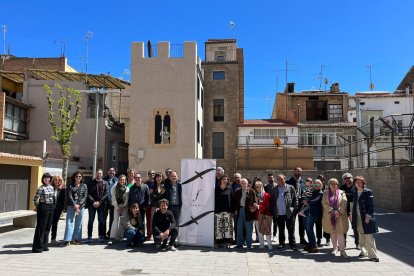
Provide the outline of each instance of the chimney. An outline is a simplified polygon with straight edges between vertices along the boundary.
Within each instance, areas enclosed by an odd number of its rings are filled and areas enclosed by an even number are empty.
[[[291,82],[292,83],[287,83],[286,85],[286,89],[285,87],[284,93],[294,93],[294,87],[295,83]]]
[[[330,88],[330,93],[340,93],[339,83],[333,83]]]

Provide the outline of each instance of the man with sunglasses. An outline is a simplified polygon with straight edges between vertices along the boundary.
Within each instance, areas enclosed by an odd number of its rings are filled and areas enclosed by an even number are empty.
[[[147,184],[143,183],[142,182],[142,178],[140,173],[136,173],[135,176],[135,184],[130,188],[129,193],[129,197],[128,204],[129,208],[133,203],[138,203],[143,226],[145,227],[144,219],[146,216],[146,212],[148,205],[149,207],[150,197],[149,188]]]
[[[342,178],[343,180],[343,184],[344,185],[340,186],[340,190],[344,191],[346,195],[347,201],[347,212],[348,218],[350,218],[353,201],[353,196],[355,191],[355,187],[353,183],[353,178],[352,174],[347,172],[347,173],[343,174]],[[357,249],[360,249],[359,242],[359,237],[358,233],[359,232],[354,229],[354,234],[355,244]],[[347,238],[347,234],[345,232],[344,236],[345,240],[345,246],[346,244]]]

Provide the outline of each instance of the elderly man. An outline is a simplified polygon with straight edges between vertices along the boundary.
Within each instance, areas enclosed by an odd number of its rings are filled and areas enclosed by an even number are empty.
[[[234,175],[233,184],[232,182],[231,187],[233,191],[234,192],[241,187],[241,186],[240,182],[242,178],[240,173],[235,173]]]
[[[236,248],[242,248],[244,243],[246,242],[247,248],[252,248],[252,240],[253,224],[255,217],[255,213],[258,208],[258,204],[255,192],[248,185],[248,180],[243,177],[240,181],[241,188],[237,189],[234,193],[235,213],[237,217],[237,227]],[[246,231],[246,238],[244,238],[243,232]]]
[[[297,212],[298,206],[298,200],[296,192],[293,186],[286,183],[284,174],[279,174],[277,177],[277,181],[278,185],[273,188],[271,195],[271,211],[273,216],[276,216],[277,225],[279,229],[279,245],[278,249],[285,249],[285,225],[288,231],[289,240],[289,244],[292,250],[296,251],[298,250],[296,244],[294,234],[294,230],[295,216]]]
[[[302,200],[300,196],[301,190],[307,189],[306,188],[306,184],[304,180],[301,176],[302,174],[302,170],[299,166],[294,169],[294,174],[290,179],[286,181],[286,183],[291,185],[295,188],[298,198],[298,210],[300,210],[302,206]],[[301,215],[298,218],[299,229],[300,243],[304,245],[308,244],[305,238],[305,234],[304,219]],[[295,232],[295,222],[297,213],[294,217],[294,221],[293,225],[294,227],[293,231]]]
[[[164,186],[166,193],[166,198],[169,202],[169,209],[173,214],[177,225],[179,224],[179,220],[181,212],[182,200],[182,188],[181,184],[178,180],[177,172],[173,170],[170,174],[170,182],[165,184]]]
[[[219,186],[220,184],[220,180],[222,176],[223,176],[225,172],[223,168],[221,167],[217,167],[216,170],[216,174],[215,187]]]
[[[352,174],[348,173],[343,174],[342,178],[343,180],[343,185],[340,186],[340,190],[342,190],[345,192],[347,199],[347,212],[348,218],[350,218],[353,202],[354,193],[356,188],[355,187],[353,183],[353,178]],[[359,237],[357,229],[353,229],[356,248],[360,250],[359,241]],[[347,236],[346,232],[344,236],[345,238],[345,246],[346,244]]]

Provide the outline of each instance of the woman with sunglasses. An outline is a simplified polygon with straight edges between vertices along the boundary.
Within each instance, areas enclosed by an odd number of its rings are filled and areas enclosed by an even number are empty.
[[[54,244],[58,242],[56,240],[58,223],[60,219],[60,217],[64,208],[65,198],[66,191],[65,184],[62,177],[59,175],[53,177],[52,184],[54,188],[56,201],[55,208],[53,216],[51,232],[51,243]]]
[[[72,175],[71,182],[72,182],[67,188],[67,200],[68,208],[67,206],[66,224],[64,242],[64,246],[70,245],[70,243],[75,244],[80,244],[81,240],[82,232],[82,220],[84,212],[86,202],[88,194],[88,190],[87,186],[83,181],[83,175],[78,171]]]

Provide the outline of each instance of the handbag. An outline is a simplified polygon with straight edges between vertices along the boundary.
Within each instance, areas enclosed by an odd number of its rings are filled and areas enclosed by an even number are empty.
[[[266,235],[270,235],[271,231],[271,226],[273,219],[274,218],[270,215],[267,215],[259,213],[258,220],[258,224],[259,228],[258,230],[261,234]]]

